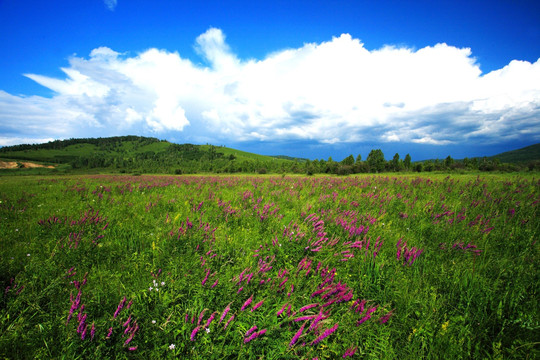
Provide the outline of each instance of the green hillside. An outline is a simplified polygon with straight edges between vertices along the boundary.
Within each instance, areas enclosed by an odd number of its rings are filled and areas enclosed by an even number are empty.
[[[201,149],[209,151],[213,147],[217,152],[222,153],[227,157],[233,156],[240,161],[272,161],[287,160],[281,158],[278,156],[269,156],[252,153],[230,148],[222,146],[218,147],[211,145],[200,145]]]
[[[48,143],[32,145],[19,145],[0,148],[0,158],[13,161],[30,161],[42,164],[60,164],[64,170],[67,164],[69,170],[107,169],[114,172],[172,173],[178,174],[185,173],[211,172],[215,173],[254,172],[271,172],[291,171],[296,163],[288,160],[250,153],[228,148],[209,145],[175,144],[154,138],[134,136],[122,136],[120,137],[74,139],[53,141]]]
[[[506,152],[490,157],[492,159],[498,158],[502,163],[522,163],[534,161],[540,161],[540,143],[533,145],[518,149]]]
[[[0,148],[0,156],[4,158],[55,163],[67,163],[79,158],[97,157],[106,158],[123,157],[127,158],[151,152],[157,153],[166,151],[171,144],[167,142],[152,138],[132,136],[124,136],[120,137],[71,139],[67,140],[57,140],[50,142],[41,144],[29,145],[24,144]]]

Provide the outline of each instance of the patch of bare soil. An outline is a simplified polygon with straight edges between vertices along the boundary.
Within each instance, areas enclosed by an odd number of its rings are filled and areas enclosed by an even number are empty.
[[[29,162],[22,162],[23,168],[54,168],[54,166],[50,165],[42,165]]]
[[[0,169],[7,169],[28,168],[54,168],[54,166],[50,165],[43,165],[30,162],[21,162],[21,163],[9,161],[0,161]]]
[[[18,164],[15,162],[10,162],[0,161],[0,169],[14,169],[18,167]]]

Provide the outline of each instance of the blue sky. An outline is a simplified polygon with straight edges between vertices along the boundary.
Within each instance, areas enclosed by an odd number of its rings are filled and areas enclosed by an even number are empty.
[[[540,142],[540,1],[175,1],[99,0],[59,1],[0,0],[0,145],[41,142],[74,137],[100,137],[133,134],[186,143],[224,145],[256,153],[340,160],[350,154],[366,157],[371,149],[381,148],[388,158],[409,153],[416,159],[490,155]]]

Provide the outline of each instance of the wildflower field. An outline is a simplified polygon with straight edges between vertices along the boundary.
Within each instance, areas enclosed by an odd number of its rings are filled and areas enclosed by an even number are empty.
[[[436,175],[424,176],[405,175],[346,177],[230,176],[130,176],[0,177],[0,358],[135,359],[179,358],[184,359],[303,359],[373,358],[380,359],[539,358],[539,274],[540,180],[532,175]]]

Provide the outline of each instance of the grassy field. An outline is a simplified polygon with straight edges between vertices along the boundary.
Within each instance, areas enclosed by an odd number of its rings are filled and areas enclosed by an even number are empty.
[[[131,176],[91,175],[83,176],[0,176],[0,286],[0,358],[18,359],[41,358],[87,359],[125,358],[254,359],[390,359],[539,358],[539,222],[540,180],[532,175],[433,175],[423,176],[403,175],[343,177],[235,176]]]

